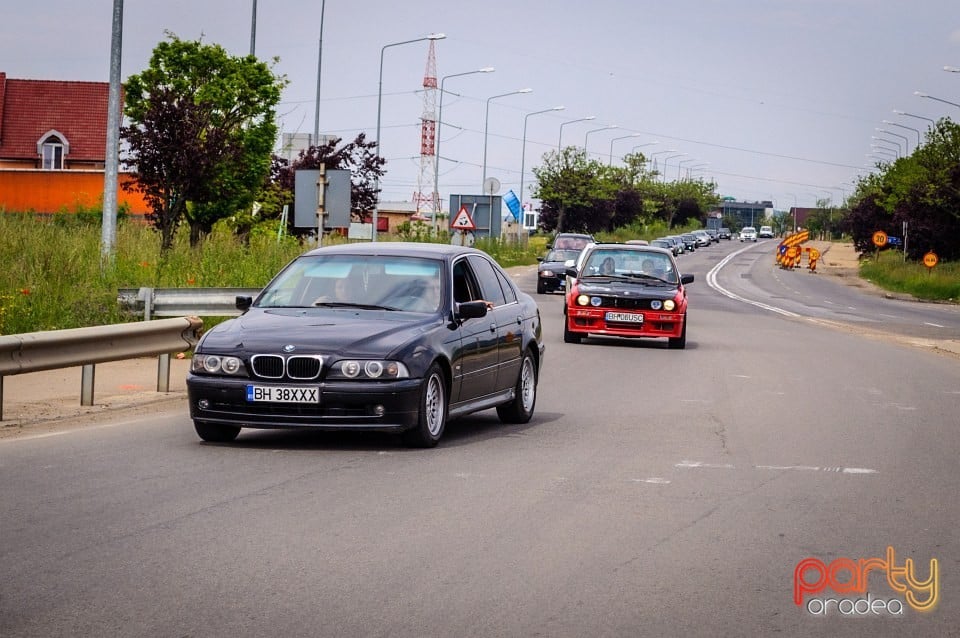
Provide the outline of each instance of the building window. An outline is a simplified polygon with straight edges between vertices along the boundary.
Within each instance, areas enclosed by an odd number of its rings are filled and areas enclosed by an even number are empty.
[[[51,128],[37,140],[37,152],[41,159],[41,168],[45,170],[60,170],[64,169],[64,158],[70,152],[69,143],[61,133]]]
[[[49,140],[42,145],[42,168],[46,170],[58,170],[63,169],[63,144],[58,140],[55,142]]]

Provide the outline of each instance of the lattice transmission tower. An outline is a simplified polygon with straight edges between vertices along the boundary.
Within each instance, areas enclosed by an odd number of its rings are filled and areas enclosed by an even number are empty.
[[[422,208],[439,211],[439,193],[433,191],[437,167],[435,150],[436,146],[437,71],[436,67],[435,42],[430,40],[428,54],[423,82],[423,97],[424,103],[422,116],[420,154],[420,169],[417,186],[417,191],[414,195],[418,215]]]

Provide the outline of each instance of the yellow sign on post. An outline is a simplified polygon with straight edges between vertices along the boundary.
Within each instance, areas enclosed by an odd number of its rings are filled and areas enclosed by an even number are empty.
[[[886,233],[882,231],[875,231],[872,236],[872,240],[875,246],[882,247],[886,245],[888,241],[888,237]]]
[[[930,270],[931,270],[937,265],[938,261],[938,256],[934,252],[930,251],[924,255],[923,260],[924,265]]]

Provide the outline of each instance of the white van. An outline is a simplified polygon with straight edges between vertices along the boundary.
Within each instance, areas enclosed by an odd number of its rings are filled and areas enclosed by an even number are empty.
[[[758,235],[759,238],[773,238],[774,236],[773,230],[771,226],[761,226]]]

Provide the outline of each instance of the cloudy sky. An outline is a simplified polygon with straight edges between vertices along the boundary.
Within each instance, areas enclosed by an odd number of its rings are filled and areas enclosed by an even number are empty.
[[[810,206],[823,197],[838,203],[852,188],[850,182],[880,159],[912,151],[931,120],[960,116],[960,107],[915,95],[915,90],[960,105],[960,74],[943,70],[945,66],[960,67],[960,7],[955,0],[636,0],[551,1],[375,0],[257,0],[255,52],[261,59],[279,58],[274,70],[290,80],[278,112],[283,132],[313,133],[319,68],[320,131],[352,140],[359,131],[375,139],[381,52],[383,56],[381,141],[389,172],[383,183],[383,200],[411,200],[420,179],[420,126],[428,42],[383,47],[441,32],[447,36],[435,44],[438,79],[490,66],[496,70],[446,79],[438,179],[441,194],[482,192],[485,145],[487,176],[499,179],[502,191],[519,191],[522,163],[528,200],[534,165],[559,144],[585,146],[593,158],[615,162],[636,147],[663,163],[670,180],[687,173],[717,182],[719,194],[749,201],[772,200],[777,207]],[[13,78],[108,81],[113,0],[8,2],[0,27],[0,70]],[[239,56],[250,52],[253,0],[125,0],[122,77],[142,70],[165,32],[220,45]],[[565,109],[527,116],[559,105]],[[531,93],[502,95],[527,87]]]

